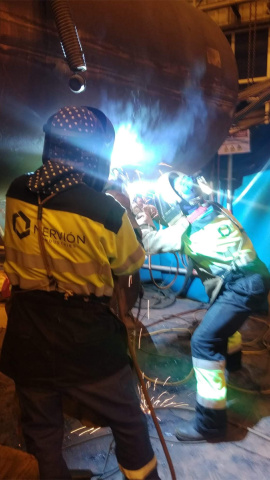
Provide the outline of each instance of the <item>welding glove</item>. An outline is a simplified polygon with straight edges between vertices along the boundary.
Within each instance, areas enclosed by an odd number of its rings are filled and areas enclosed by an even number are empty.
[[[137,202],[133,202],[132,205],[132,211],[134,214],[136,218],[136,220],[139,226],[146,225],[148,225],[154,228],[153,218],[158,218],[158,214],[157,210],[153,205],[143,204],[138,204]]]

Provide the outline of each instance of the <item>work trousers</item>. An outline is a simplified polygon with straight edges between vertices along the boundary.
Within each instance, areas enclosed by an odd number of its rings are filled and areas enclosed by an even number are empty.
[[[226,387],[225,374],[228,338],[232,336],[240,328],[251,313],[260,309],[262,305],[266,302],[269,289],[269,281],[263,278],[258,274],[245,275],[240,272],[230,277],[223,287],[219,295],[204,317],[200,325],[195,331],[191,340],[191,346],[193,361],[197,382],[196,425],[197,430],[204,434],[215,434],[222,433],[226,426]]]
[[[101,418],[105,424],[111,428],[115,441],[115,452],[120,467],[126,478],[159,480],[156,468],[156,461],[149,438],[146,419],[140,407],[139,401],[135,390],[133,376],[130,366],[126,366],[115,374],[94,384],[83,384],[54,388],[39,388],[16,386],[22,413],[22,428],[28,452],[32,453],[37,459],[39,464],[40,476],[41,480],[70,479],[70,474],[62,454],[62,446],[64,427],[64,422],[62,410],[62,393],[77,400],[91,412],[92,410],[94,418]]]

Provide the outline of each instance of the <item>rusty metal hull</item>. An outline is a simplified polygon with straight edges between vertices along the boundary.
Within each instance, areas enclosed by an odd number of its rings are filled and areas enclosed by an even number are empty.
[[[144,162],[144,170],[152,176],[159,162],[165,162],[187,173],[193,173],[199,170],[211,159],[226,136],[231,124],[237,98],[238,82],[236,63],[229,44],[220,29],[208,16],[184,1],[106,0],[101,1],[69,0],[74,22],[77,26],[87,65],[86,79],[87,83],[86,91],[76,95],[69,90],[68,81],[71,73],[63,55],[49,1],[1,1],[0,8],[0,83],[1,109],[0,113],[1,163],[6,169],[4,184],[17,174],[39,166],[43,138],[42,127],[48,116],[63,105],[90,105],[103,109],[117,128],[124,123],[130,123],[149,152],[151,160]]]

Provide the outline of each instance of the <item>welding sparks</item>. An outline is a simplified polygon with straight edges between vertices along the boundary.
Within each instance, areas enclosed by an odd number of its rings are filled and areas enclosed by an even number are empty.
[[[172,168],[172,166],[166,163],[162,162],[158,164],[161,166],[165,166],[171,168]]]
[[[164,404],[168,402],[171,400],[176,396],[174,394],[173,396],[169,398],[164,400],[161,404],[160,406],[166,405]],[[171,402],[171,404],[174,404],[174,402]]]
[[[172,401],[175,396],[176,395],[170,396],[169,395],[168,391],[164,391],[157,396],[156,398],[154,394],[150,399],[152,404],[154,408],[176,408],[188,406],[187,404],[183,403],[178,403],[174,401]],[[146,414],[150,414],[151,413],[147,402],[143,393],[142,387],[138,385],[138,390],[140,399],[140,403],[142,411]],[[146,389],[150,391],[151,387],[151,382],[147,381],[146,385]],[[157,377],[154,383],[153,391],[155,391],[156,385],[158,379]],[[168,398],[161,398],[165,396],[168,395]],[[142,375],[144,378],[144,374],[142,371]],[[157,417],[159,421],[161,420]]]
[[[91,427],[90,429],[86,429],[87,427],[85,426],[81,426],[83,427],[80,427],[76,429],[71,431],[70,434],[72,434],[80,431],[83,430],[82,432],[77,435],[80,436],[81,436],[87,433],[90,433],[91,435],[100,429],[102,427]]]
[[[134,171],[137,175],[139,181],[141,181],[141,178],[143,174],[144,173],[138,170],[134,170]]]
[[[86,428],[87,427],[84,426],[80,427],[70,432],[71,433],[76,433],[76,432]]]
[[[164,387],[167,382],[171,377],[170,376],[168,377],[167,378],[163,384]]]
[[[102,427],[96,427],[98,428],[91,427],[93,428],[88,429],[83,432],[79,434],[79,436],[84,435],[86,433],[90,433],[91,435],[100,429]]]

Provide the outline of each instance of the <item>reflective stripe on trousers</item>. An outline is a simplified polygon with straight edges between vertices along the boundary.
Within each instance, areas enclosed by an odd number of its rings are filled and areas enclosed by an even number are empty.
[[[206,408],[217,409],[222,409],[226,408],[226,397],[227,391],[225,377],[225,361],[213,361],[198,359],[194,357],[192,359],[197,382],[197,403]]]
[[[123,468],[119,463],[119,467],[121,471],[125,476],[126,479],[131,480],[143,480],[147,479],[149,475],[157,466],[157,460],[155,456],[154,456],[150,462],[149,462],[140,469],[138,470],[130,470]],[[156,478],[159,479],[158,475]]]

